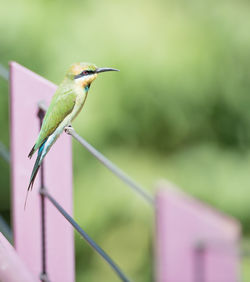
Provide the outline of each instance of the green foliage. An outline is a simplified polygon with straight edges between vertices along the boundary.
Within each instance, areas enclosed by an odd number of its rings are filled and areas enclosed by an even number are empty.
[[[0,18],[0,62],[7,66],[8,61],[15,60],[58,84],[71,63],[78,61],[87,61],[103,66],[120,68],[120,73],[101,74],[92,86],[85,108],[73,125],[77,131],[145,186],[152,187],[157,178],[168,178],[192,194],[241,220],[245,234],[249,234],[249,211],[248,192],[249,182],[250,116],[249,112],[250,100],[250,75],[249,0],[234,1],[230,0],[212,1],[197,0],[157,1],[47,1],[15,0],[1,5]],[[134,281],[152,281],[152,229],[153,211],[117,180],[75,143],[74,150],[75,214],[80,223],[117,261]],[[107,277],[107,281],[117,281],[108,267],[76,235],[77,281],[100,281],[100,277]],[[0,140],[8,147],[9,140],[7,83],[0,79]],[[1,199],[7,198],[6,189],[9,185],[8,166],[0,160],[1,178]]]

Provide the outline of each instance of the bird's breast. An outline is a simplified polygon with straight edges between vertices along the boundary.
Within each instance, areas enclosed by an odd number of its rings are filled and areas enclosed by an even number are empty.
[[[72,113],[72,120],[77,116],[83,107],[85,103],[88,93],[87,91],[82,91],[82,90],[81,88],[81,93],[78,92],[74,109]]]

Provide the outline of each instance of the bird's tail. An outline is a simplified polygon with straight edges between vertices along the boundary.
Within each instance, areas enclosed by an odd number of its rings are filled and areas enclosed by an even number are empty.
[[[35,146],[37,145],[34,145],[29,154],[28,156],[31,160],[31,158],[35,151]]]
[[[30,179],[29,185],[27,191],[25,200],[24,209],[25,209],[27,201],[29,191],[31,191],[36,177],[38,172],[41,165],[42,159],[42,155],[44,147],[45,144],[47,140],[46,139],[40,147],[39,146],[38,155],[35,164],[33,168],[32,173]]]

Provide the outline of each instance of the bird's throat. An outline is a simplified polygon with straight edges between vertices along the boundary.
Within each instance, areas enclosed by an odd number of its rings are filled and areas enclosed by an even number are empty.
[[[90,84],[89,84],[84,87],[84,88],[87,93],[90,87]]]

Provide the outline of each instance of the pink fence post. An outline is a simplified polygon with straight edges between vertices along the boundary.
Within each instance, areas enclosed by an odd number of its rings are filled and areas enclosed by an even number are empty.
[[[28,270],[24,263],[17,254],[13,247],[8,241],[2,234],[0,231],[0,281],[17,282],[23,281],[28,282],[33,282],[36,280],[35,279]]]
[[[25,212],[24,209],[24,202],[31,172],[36,156],[30,161],[27,156],[35,141],[39,132],[38,103],[42,100],[48,105],[57,86],[18,64],[13,61],[10,65],[10,77],[11,107],[10,111],[11,119],[11,168],[12,190],[12,215],[14,238],[14,245],[17,252],[21,258],[38,281],[42,271],[41,199],[39,192],[41,185],[41,180],[38,174],[32,191],[29,196]],[[55,281],[66,282],[74,281],[74,240],[72,228],[49,201],[45,198],[45,225],[46,261],[48,277],[50,281]],[[72,214],[72,173],[71,140],[70,136],[63,134],[58,140],[45,159],[44,164],[44,184],[51,194],[65,209],[70,214]]]
[[[162,182],[156,196],[156,281],[161,282],[177,282],[181,281],[190,282],[198,281],[207,282],[234,282],[239,281],[239,256],[238,245],[240,237],[240,225],[236,220],[224,215],[216,210],[185,194],[179,190],[171,187],[170,183]]]

